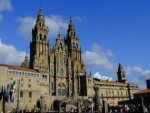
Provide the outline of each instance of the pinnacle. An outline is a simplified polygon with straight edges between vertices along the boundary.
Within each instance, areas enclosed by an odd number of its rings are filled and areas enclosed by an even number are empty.
[[[121,64],[119,62],[118,71],[124,70],[123,69],[123,68]]]

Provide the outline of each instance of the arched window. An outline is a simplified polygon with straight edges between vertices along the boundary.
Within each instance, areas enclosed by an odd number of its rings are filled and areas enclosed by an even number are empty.
[[[73,48],[75,48],[75,43],[73,43]]]
[[[76,48],[78,48],[78,44],[76,44]]]
[[[42,40],[42,34],[38,35],[40,36],[40,40]]]
[[[63,59],[60,59],[60,65],[63,65]]]
[[[44,41],[46,41],[46,35],[44,35]]]
[[[61,96],[65,96],[66,94],[66,88],[65,84],[61,83],[59,83],[57,87],[58,87],[58,95]]]
[[[60,70],[60,76],[64,76],[64,71],[62,67]]]

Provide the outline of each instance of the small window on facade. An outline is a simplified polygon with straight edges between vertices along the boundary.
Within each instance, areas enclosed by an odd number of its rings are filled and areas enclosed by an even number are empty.
[[[60,65],[63,65],[63,59],[60,59]]]
[[[114,91],[112,91],[113,96],[114,95]]]
[[[108,91],[106,91],[106,96],[108,96]]]
[[[73,43],[73,48],[75,48],[75,43]]]
[[[18,75],[18,72],[16,71],[15,70],[15,74]]]
[[[20,96],[22,99],[23,95],[23,91],[20,91]]]
[[[119,95],[119,91],[117,91],[118,97]]]
[[[121,92],[122,97],[123,96],[123,92]]]
[[[60,70],[60,76],[64,76],[64,71],[62,67]]]
[[[23,78],[21,78],[21,81],[23,81]]]
[[[76,44],[76,48],[78,48],[78,44]]]
[[[31,88],[31,84],[30,85],[29,83],[28,88]]]
[[[40,34],[40,40],[42,40],[42,34]]]
[[[29,82],[31,82],[31,79],[29,79]]]
[[[29,98],[32,98],[32,92],[29,92]]]
[[[44,35],[44,41],[46,41],[46,35]]]

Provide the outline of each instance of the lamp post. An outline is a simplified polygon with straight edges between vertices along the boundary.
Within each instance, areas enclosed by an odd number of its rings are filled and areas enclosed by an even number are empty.
[[[3,113],[5,113],[5,103],[6,99],[5,101],[5,97],[6,96],[2,95],[2,101],[3,109]]]
[[[17,79],[17,112],[19,112],[19,102],[20,96],[19,98],[20,94],[19,96],[20,90],[20,86],[19,88],[20,84],[20,79]]]

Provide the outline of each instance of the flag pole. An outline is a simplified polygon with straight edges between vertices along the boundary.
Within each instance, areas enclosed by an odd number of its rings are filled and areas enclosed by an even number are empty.
[[[5,100],[4,95],[2,95],[3,101],[2,99],[3,109],[3,113],[5,113]]]
[[[18,79],[17,82],[18,82],[17,85],[17,113],[19,112],[19,94],[20,93],[19,89],[20,91],[19,87],[20,83],[20,79]]]

